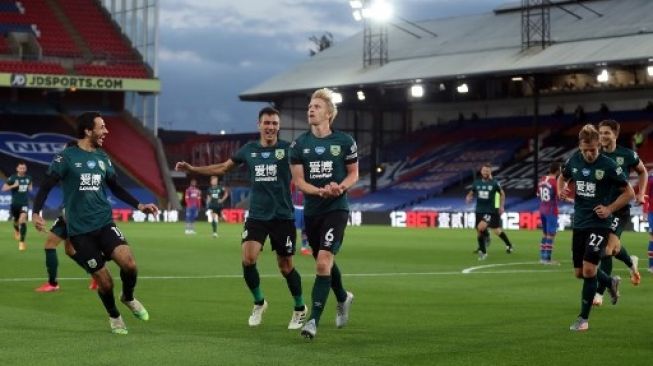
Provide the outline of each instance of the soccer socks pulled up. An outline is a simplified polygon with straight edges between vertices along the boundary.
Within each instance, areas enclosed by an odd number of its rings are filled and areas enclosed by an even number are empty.
[[[316,326],[318,325],[323,311],[328,297],[331,284],[331,276],[323,276],[317,275],[314,284],[312,291],[312,307],[311,312],[310,319],[314,319]]]
[[[260,278],[259,273],[257,269],[256,263],[250,265],[243,265],[243,275],[246,283],[248,287],[254,298],[254,303],[261,306],[264,302],[264,296],[260,288]]]
[[[584,278],[583,282],[581,302],[581,311],[579,316],[584,319],[588,319],[592,307],[592,303],[597,287],[597,276],[589,278]]]
[[[486,242],[485,238],[482,233],[479,233],[477,237],[478,249],[479,250],[483,253],[486,253]]]
[[[632,259],[631,259],[629,254],[625,247],[622,245],[619,253],[617,253],[614,257],[619,260],[621,261],[630,269],[633,265]]]
[[[347,293],[342,283],[342,276],[338,266],[334,263],[331,270],[331,287],[333,291],[338,302],[344,302],[347,297]]]
[[[294,300],[294,306],[296,311],[303,310],[305,305],[302,293],[301,277],[294,267],[289,273],[284,275],[290,292]]]
[[[125,301],[131,301],[135,299],[133,295],[137,280],[137,270],[130,271],[126,271],[121,269],[120,274],[123,286],[122,291],[122,299]]]
[[[45,262],[48,275],[48,283],[53,286],[57,286],[58,259],[56,249],[45,249]]]
[[[601,260],[599,267],[599,271],[596,276],[603,278],[602,277],[601,273],[609,278],[612,272],[613,264],[612,257],[606,257]],[[610,281],[606,282],[599,281],[597,292],[601,295],[603,295],[607,287],[611,285]]]
[[[23,223],[19,225],[20,239],[21,242],[24,242],[25,240],[27,230],[27,226],[26,223]]]
[[[217,229],[218,225],[216,220],[214,219],[211,223],[212,228],[213,232],[213,233],[217,233]]]
[[[120,316],[120,314],[116,306],[114,295],[112,289],[108,290],[105,294],[102,289],[98,289],[98,294],[107,312],[111,318],[116,318]]]
[[[506,232],[501,232],[501,234],[499,234],[499,236],[503,242],[504,242],[507,247],[512,247],[512,245],[510,241],[505,233]]]
[[[650,240],[648,246],[648,259],[649,269],[652,268],[653,268],[653,240]]]

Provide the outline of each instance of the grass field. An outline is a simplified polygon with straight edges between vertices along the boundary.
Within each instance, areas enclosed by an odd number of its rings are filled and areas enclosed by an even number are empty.
[[[579,311],[581,281],[573,279],[570,261],[570,232],[560,233],[553,256],[563,262],[559,267],[538,265],[539,232],[508,232],[517,249],[512,255],[506,254],[499,239],[494,236],[487,261],[480,263],[472,252],[475,246],[473,231],[399,229],[386,227],[348,228],[342,252],[337,256],[346,288],[356,294],[348,327],[335,329],[335,298],[331,293],[316,340],[308,342],[287,328],[293,305],[284,280],[278,273],[273,255],[267,246],[259,261],[263,290],[270,305],[260,328],[247,327],[252,300],[241,276],[239,237],[241,226],[221,225],[220,239],[211,239],[209,224],[198,224],[198,236],[184,236],[182,224],[121,224],[139,263],[140,275],[136,295],[150,311],[150,322],[139,322],[119,303],[130,332],[126,337],[110,334],[108,319],[96,294],[87,289],[88,277],[59,250],[61,291],[54,293],[37,293],[32,290],[45,280],[43,237],[29,226],[27,252],[18,252],[10,223],[0,226],[0,365],[408,365],[650,365],[653,358],[653,319],[651,313],[653,294],[653,277],[643,269],[641,287],[630,286],[624,264],[615,263],[616,272],[625,278],[620,303],[592,310],[589,332],[578,334],[567,330]],[[309,302],[314,275],[313,258],[298,255],[294,261],[303,278],[305,298]],[[647,235],[626,233],[623,240],[631,253],[640,256],[642,270],[646,265]],[[110,265],[115,276],[118,272],[114,264]]]

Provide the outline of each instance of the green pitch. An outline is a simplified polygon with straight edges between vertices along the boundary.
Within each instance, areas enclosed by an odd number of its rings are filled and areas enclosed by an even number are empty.
[[[141,271],[135,296],[149,309],[150,322],[137,321],[122,304],[118,304],[130,332],[126,337],[110,334],[108,318],[96,294],[87,289],[88,277],[59,249],[61,291],[54,293],[36,293],[33,289],[45,281],[43,238],[29,226],[27,252],[18,252],[10,222],[0,228],[0,365],[425,365],[649,365],[653,357],[652,276],[645,270],[647,235],[627,233],[624,240],[631,254],[639,255],[643,278],[640,287],[631,286],[623,263],[615,262],[616,273],[624,278],[618,306],[606,305],[592,311],[589,332],[577,334],[567,330],[579,311],[581,281],[574,279],[570,262],[570,232],[560,233],[554,251],[554,259],[563,261],[561,266],[538,265],[540,232],[507,232],[517,250],[508,256],[500,240],[494,236],[487,261],[479,262],[472,252],[476,245],[472,230],[419,230],[377,227],[349,228],[339,260],[346,288],[356,294],[348,327],[335,329],[335,298],[331,293],[317,337],[311,344],[287,328],[293,303],[268,246],[259,261],[263,290],[270,305],[259,328],[250,328],[247,324],[252,299],[241,277],[240,254],[240,225],[220,225],[220,239],[211,239],[209,223],[197,223],[197,236],[184,235],[183,224],[120,224],[132,247]],[[313,258],[299,255],[294,258],[303,279],[305,297],[308,303],[314,277]],[[118,290],[121,286],[116,266],[110,264]]]

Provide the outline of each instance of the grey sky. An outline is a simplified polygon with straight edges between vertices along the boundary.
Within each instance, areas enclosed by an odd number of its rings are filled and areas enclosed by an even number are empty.
[[[160,128],[179,130],[193,130],[204,133],[218,133],[222,128],[228,132],[243,132],[256,131],[256,113],[263,104],[239,101],[238,93],[309,58],[309,36],[332,32],[336,43],[361,30],[361,25],[352,18],[348,0],[161,0],[159,72],[162,83],[160,106]],[[393,0],[395,11],[399,16],[413,21],[487,12],[507,0]]]

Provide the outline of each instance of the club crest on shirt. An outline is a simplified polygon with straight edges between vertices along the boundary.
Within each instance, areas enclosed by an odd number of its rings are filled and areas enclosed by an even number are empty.
[[[276,149],[275,152],[275,157],[279,160],[283,159],[285,157],[285,153],[284,149]]]
[[[326,151],[325,147],[320,146],[316,146],[314,150],[315,150],[315,152],[319,155],[321,155]]]
[[[595,172],[595,177],[598,181],[599,180],[603,179],[604,175],[604,171],[599,169],[598,168]]]
[[[340,155],[341,151],[341,147],[338,145],[331,145],[330,147],[330,151],[333,156],[337,156]]]
[[[98,160],[98,165],[101,170],[105,170],[105,166],[104,162],[100,160],[99,162]]]
[[[265,159],[269,158],[271,154],[270,152],[261,152],[261,157]]]
[[[87,167],[90,169],[94,169],[96,165],[96,162],[91,160],[90,160],[86,162]]]
[[[621,166],[622,165],[624,164],[624,158],[622,157],[617,157],[616,160],[617,164]]]

